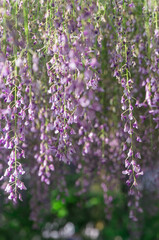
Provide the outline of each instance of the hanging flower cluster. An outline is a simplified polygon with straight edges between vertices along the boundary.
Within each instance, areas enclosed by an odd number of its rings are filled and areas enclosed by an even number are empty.
[[[113,199],[108,190],[113,191],[126,176],[126,184],[131,200],[127,203],[131,207],[130,216],[133,220],[137,220],[134,210],[142,211],[139,202],[141,197],[140,186],[142,176],[148,166],[155,164],[152,158],[156,159],[159,143],[158,135],[159,123],[159,38],[158,8],[156,0],[150,8],[148,1],[139,4],[137,0],[114,1],[102,3],[100,1],[64,0],[28,1],[2,0],[0,4],[0,147],[1,151],[0,158],[3,171],[0,178],[3,188],[9,199],[16,203],[18,199],[22,200],[23,191],[28,186],[32,194],[31,207],[33,211],[31,217],[35,222],[38,217],[38,213],[35,209],[35,204],[39,201],[43,205],[51,188],[58,186],[59,192],[63,191],[68,195],[65,177],[71,172],[73,168],[79,177],[75,183],[78,195],[86,192],[93,182],[100,181],[106,207],[107,218],[111,217],[110,207],[113,203]],[[41,199],[41,190],[46,194]],[[144,20],[144,25],[138,24]]]

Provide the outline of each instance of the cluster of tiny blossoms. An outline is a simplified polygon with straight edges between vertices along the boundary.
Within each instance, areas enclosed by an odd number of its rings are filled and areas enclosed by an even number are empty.
[[[139,204],[140,196],[140,180],[146,167],[154,164],[152,156],[155,160],[158,152],[159,106],[159,86],[158,82],[159,72],[159,42],[158,9],[156,1],[151,9],[144,0],[138,11],[138,2],[134,0],[117,1],[112,0],[110,5],[107,0],[102,5],[101,1],[70,0],[66,1],[31,1],[0,0],[0,147],[1,151],[0,158],[3,169],[3,173],[0,178],[3,188],[9,199],[16,203],[18,198],[22,200],[21,190],[26,190],[26,186],[30,186],[32,195],[31,206],[33,210],[31,217],[35,222],[38,217],[38,211],[34,211],[38,198],[42,205],[52,187],[56,187],[55,181],[60,189],[68,194],[66,186],[65,175],[70,174],[69,168],[63,169],[67,165],[74,169],[79,177],[75,184],[78,189],[77,194],[85,193],[94,182],[100,181],[105,203],[108,209],[113,203],[113,199],[108,190],[113,190],[117,185],[122,184],[123,176],[125,177],[129,195],[135,200],[133,205],[131,200],[127,204],[141,212]],[[130,217],[136,221],[135,213],[130,210]],[[41,190],[45,192],[43,200],[41,198]],[[109,219],[111,214],[106,209],[106,213]],[[138,24],[144,19],[144,25]]]

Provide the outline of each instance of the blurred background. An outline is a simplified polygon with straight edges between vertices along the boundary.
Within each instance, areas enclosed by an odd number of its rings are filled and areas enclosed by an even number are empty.
[[[30,207],[31,196],[27,190],[24,197],[24,201],[15,206],[2,200],[0,204],[0,240],[43,240],[47,239],[84,240],[97,240],[95,239],[104,240],[126,240],[130,239],[153,240],[159,239],[159,215],[158,206],[159,204],[157,200],[153,200],[154,195],[157,192],[155,188],[152,184],[152,179],[149,172],[149,177],[147,181],[149,192],[145,186],[145,192],[141,204],[144,211],[139,217],[138,222],[132,222],[129,218],[129,210],[127,206],[127,197],[126,190],[124,185],[111,194],[113,197],[113,208],[108,210],[104,203],[103,194],[100,186],[97,184],[93,184],[85,194],[77,195],[77,191],[72,183],[74,180],[73,176],[68,177],[68,192],[67,197],[63,194],[59,194],[58,190],[52,190],[50,196],[50,204],[45,206],[45,203],[39,210],[39,218],[33,222],[30,217],[33,210]],[[108,212],[111,212],[111,220],[107,219]]]

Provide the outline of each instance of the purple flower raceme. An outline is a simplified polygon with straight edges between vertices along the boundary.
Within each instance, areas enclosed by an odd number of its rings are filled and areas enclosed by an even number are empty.
[[[29,1],[4,1],[3,7],[0,11],[0,151],[0,179],[2,187],[9,199],[16,203],[18,199],[22,200],[23,191],[29,186],[32,197],[30,204],[32,210],[31,219],[37,222],[41,207],[48,201],[50,192],[54,187],[59,191],[59,195],[68,194],[67,183],[67,177],[74,170],[78,178],[75,184],[78,194],[85,194],[93,184],[98,180],[101,187],[105,204],[105,215],[110,219],[113,202],[111,193],[122,184],[125,178],[128,190],[130,213],[130,218],[136,221],[137,217],[135,210],[142,212],[139,202],[142,195],[141,181],[144,170],[156,165],[158,153],[159,103],[159,86],[158,82],[159,72],[158,64],[159,60],[159,37],[157,7],[153,10],[145,4],[138,14],[138,1],[118,1],[112,0],[111,4],[98,1],[82,1],[78,0],[58,1],[39,1],[37,11],[31,11],[32,7]],[[17,21],[18,17],[24,21]]]

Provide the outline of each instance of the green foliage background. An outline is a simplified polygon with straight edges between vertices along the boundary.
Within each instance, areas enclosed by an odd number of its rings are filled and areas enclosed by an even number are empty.
[[[30,196],[26,194],[24,201],[15,208],[11,203],[7,204],[1,202],[0,225],[0,240],[33,240],[54,239],[52,238],[43,238],[43,232],[48,224],[56,223],[56,230],[60,229],[68,222],[72,222],[75,227],[75,235],[71,238],[60,238],[62,239],[73,240],[80,239],[87,240],[92,239],[84,237],[83,231],[88,223],[91,223],[94,227],[99,229],[100,233],[99,237],[96,239],[103,240],[127,240],[131,239],[146,240],[155,240],[159,239],[159,212],[157,211],[152,214],[149,213],[148,202],[145,201],[145,207],[143,215],[139,218],[139,222],[135,223],[131,222],[128,216],[127,199],[124,188],[116,192],[112,193],[114,197],[112,213],[112,218],[110,221],[106,220],[104,209],[106,207],[104,204],[102,192],[98,185],[93,185],[89,191],[83,195],[79,196],[75,195],[76,190],[71,183],[73,178],[70,175],[69,188],[69,195],[64,198],[57,199],[58,191],[54,189],[51,194],[51,205],[42,221],[38,222],[38,229],[33,229],[33,222],[29,220],[30,210],[29,204]],[[158,208],[158,202],[154,203]]]

